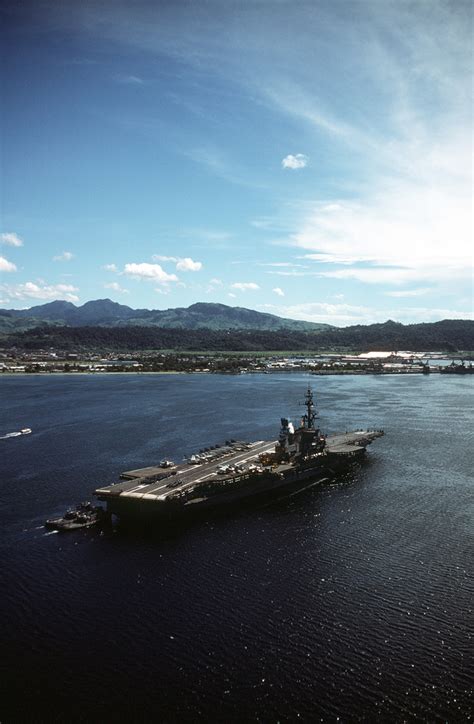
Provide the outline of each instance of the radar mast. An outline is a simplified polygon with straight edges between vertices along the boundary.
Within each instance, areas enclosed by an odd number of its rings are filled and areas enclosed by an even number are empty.
[[[303,417],[303,426],[307,429],[314,429],[314,422],[316,418],[316,413],[314,409],[313,395],[312,390],[309,385],[305,397],[305,405],[307,409],[307,413]]]

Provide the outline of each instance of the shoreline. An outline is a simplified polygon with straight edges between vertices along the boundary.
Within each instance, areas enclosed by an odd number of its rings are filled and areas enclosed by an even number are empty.
[[[214,371],[184,371],[180,370],[158,371],[134,371],[92,372],[94,371],[74,372],[55,371],[49,372],[1,372],[0,377],[25,377],[66,376],[71,377],[94,376],[101,376],[106,377],[110,376],[139,375],[208,375],[229,376],[260,375],[271,375],[284,373],[289,374],[308,374],[316,376],[409,376],[420,375],[428,377],[432,374],[436,375],[440,374],[440,368],[436,367],[431,369],[429,373],[425,373],[421,370],[400,370],[373,372],[373,371],[356,370],[346,371],[327,370],[319,371],[299,369],[300,370],[288,369],[261,371],[245,371],[241,373],[233,373]]]

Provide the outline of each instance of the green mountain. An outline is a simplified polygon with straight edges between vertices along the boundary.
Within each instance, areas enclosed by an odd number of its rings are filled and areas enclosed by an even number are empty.
[[[316,351],[419,350],[440,350],[454,352],[458,350],[474,350],[474,322],[467,320],[445,320],[433,323],[404,325],[390,320],[382,324],[360,325],[343,328],[288,319],[244,308],[211,303],[196,303],[187,308],[160,310],[133,309],[106,299],[88,302],[78,307],[69,302],[56,301],[24,310],[0,310],[0,324],[1,346],[34,349],[45,347],[73,350],[133,350],[154,349],[262,351],[275,350]]]
[[[93,326],[115,327],[126,326],[138,326],[183,329],[240,330],[263,330],[274,331],[284,329],[299,331],[317,331],[331,328],[330,325],[313,323],[282,318],[278,316],[249,309],[213,303],[196,303],[187,308],[179,308],[164,310],[133,309],[107,299],[88,302],[78,308],[70,302],[56,301],[24,310],[0,310],[0,332],[23,328],[24,329],[51,323],[74,327]]]

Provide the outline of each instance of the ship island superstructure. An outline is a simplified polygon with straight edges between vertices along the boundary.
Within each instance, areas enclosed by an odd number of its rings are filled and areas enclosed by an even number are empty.
[[[282,418],[278,440],[249,442],[229,440],[224,444],[205,449],[177,464],[165,458],[159,465],[123,472],[119,483],[96,489],[95,496],[107,504],[107,512],[123,518],[163,518],[171,520],[177,517],[238,504],[259,497],[277,497],[280,491],[304,481],[315,484],[346,470],[364,455],[367,445],[383,434],[383,430],[359,430],[325,436],[316,425],[317,418],[312,390],[308,388],[305,399],[306,411],[296,429],[287,418]]]

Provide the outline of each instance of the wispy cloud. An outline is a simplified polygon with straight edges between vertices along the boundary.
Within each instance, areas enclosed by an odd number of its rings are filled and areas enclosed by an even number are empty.
[[[233,233],[225,230],[201,227],[184,227],[180,229],[173,229],[168,232],[168,235],[172,235],[176,241],[185,249],[188,244],[192,244],[193,248],[199,248],[208,252],[212,248],[220,250],[228,248],[233,238]]]
[[[191,229],[184,233],[188,235],[198,239],[209,242],[223,242],[227,241],[232,238],[232,233],[225,231],[209,229]]]
[[[160,255],[156,254],[152,256],[153,261],[164,262],[169,262],[176,263],[179,261],[179,257],[174,256]]]
[[[296,267],[307,268],[307,265],[303,265],[298,263],[288,262],[259,262],[257,266],[276,268],[294,268]]]
[[[241,169],[237,161],[230,158],[228,153],[215,147],[202,145],[204,146],[196,146],[183,151],[183,155],[206,168],[214,175],[232,184],[249,188],[263,188],[263,185],[256,180],[255,175],[250,174]]]
[[[319,276],[319,272],[307,270],[302,271],[297,269],[281,270],[269,269],[271,270],[266,270],[266,274],[279,276],[290,277],[310,277]]]
[[[285,296],[285,295],[282,289],[278,287],[274,288],[271,290],[277,295],[281,297]]]
[[[205,290],[206,294],[209,294],[219,292],[219,294],[221,290],[224,285],[223,281],[219,278],[211,278]]]
[[[74,254],[68,251],[65,251],[61,254],[53,257],[53,261],[58,262],[66,262],[70,261],[74,258]]]
[[[345,256],[341,254],[321,253],[314,253],[312,254],[305,254],[300,258],[330,264],[353,264],[359,261],[358,255],[354,254]]]
[[[72,59],[68,59],[64,61],[64,64],[68,65],[79,66],[90,66],[97,65],[97,61],[92,59],[86,58],[74,58]]]
[[[343,326],[360,323],[361,321],[370,319],[374,311],[368,307],[344,304],[334,304],[318,302],[306,303],[287,305],[267,304],[258,306],[260,308],[286,318],[321,323],[325,323],[337,326]]]
[[[316,194],[312,210],[303,210],[293,232],[287,236],[288,243],[314,253],[309,258],[318,263],[337,265],[366,264],[367,269],[329,272],[325,275],[340,279],[356,279],[364,283],[401,283],[409,281],[467,280],[472,263],[471,136],[472,112],[469,104],[472,42],[469,35],[468,5],[460,2],[455,13],[446,3],[433,1],[428,14],[426,5],[375,3],[363,4],[370,13],[370,31],[361,53],[360,39],[350,26],[337,18],[329,33],[336,32],[350,51],[334,66],[340,70],[343,62],[353,62],[351,76],[355,85],[365,79],[364,106],[351,105],[350,115],[334,94],[316,95],[304,76],[285,78],[275,76],[265,89],[268,100],[276,107],[294,117],[317,135],[325,134],[337,159],[343,158],[348,189],[336,199],[321,201]],[[392,267],[391,271],[378,271],[373,265]]]
[[[116,273],[119,271],[117,265],[114,263],[110,263],[112,264],[107,264],[102,267],[104,270]]]
[[[308,157],[303,154],[299,153],[294,155],[293,154],[289,154],[281,160],[281,164],[284,169],[298,170],[304,168],[308,165]]]
[[[145,81],[140,77],[135,75],[129,74],[119,74],[114,77],[114,80],[118,83],[125,85],[137,86],[141,86],[145,85]]]
[[[19,247],[23,246],[23,241],[16,233],[12,232],[6,232],[0,234],[0,243],[11,246],[15,247]]]
[[[401,309],[374,307],[361,305],[335,304],[320,302],[312,302],[285,306],[272,304],[259,305],[259,309],[273,313],[291,319],[330,324],[336,326],[348,326],[362,324],[382,323],[390,319],[403,323],[424,322],[431,322],[443,319],[459,319],[474,318],[474,313],[447,308],[409,307]]]
[[[285,233],[290,233],[292,226],[287,219],[279,219],[275,217],[267,216],[265,217],[258,218],[250,220],[250,225],[257,229],[270,232]]]
[[[50,4],[45,12],[55,29],[62,25],[78,31],[155,56],[159,54],[194,80],[209,81],[209,87],[231,89],[237,101],[227,109],[238,109],[235,128],[243,121],[239,153],[230,144],[212,145],[207,134],[203,139],[187,136],[188,148],[180,151],[212,174],[234,184],[254,187],[261,159],[270,166],[290,149],[305,149],[319,174],[304,173],[306,183],[302,200],[268,196],[261,206],[263,217],[251,223],[263,233],[280,234],[273,242],[305,253],[313,268],[301,271],[295,266],[268,271],[283,276],[322,276],[336,281],[346,292],[353,281],[366,285],[409,285],[427,290],[441,281],[455,292],[460,282],[467,283],[472,260],[471,141],[472,111],[470,102],[472,65],[471,5],[465,0],[454,3],[437,0],[416,3],[369,0],[351,5],[351,13],[341,13],[337,3],[295,3],[290,14],[286,3],[198,3],[193,6],[193,22],[189,23],[189,14],[160,3],[132,4],[119,0],[112,5],[103,2]],[[276,157],[252,153],[252,134],[245,135],[246,107],[238,101],[251,99],[256,119],[262,108],[283,140]],[[302,181],[297,154],[289,154],[290,161],[275,183]],[[149,115],[147,133],[156,140],[157,118]],[[291,135],[283,138],[279,131],[291,126]],[[206,104],[195,92],[196,103],[203,110]],[[247,171],[239,160],[248,156]],[[292,170],[299,178],[286,178]],[[402,296],[414,296],[412,289]]]
[[[355,279],[370,283],[400,283],[413,280],[430,279],[434,281],[441,279],[466,277],[472,262],[472,209],[467,178],[457,181],[458,170],[453,156],[451,178],[437,176],[437,184],[427,181],[422,186],[402,177],[380,182],[379,189],[363,200],[357,202],[340,201],[336,210],[331,210],[324,204],[315,204],[312,213],[301,222],[301,228],[287,240],[291,245],[316,252],[306,257],[318,262],[342,265],[361,263],[368,265],[364,268],[339,269],[332,272],[324,272],[324,276],[342,279]],[[385,269],[378,269],[373,265],[389,267]]]
[[[429,293],[433,292],[433,288],[426,287],[420,288],[410,290],[394,291],[386,291],[384,295],[396,298],[404,298],[417,297],[425,295]]]

